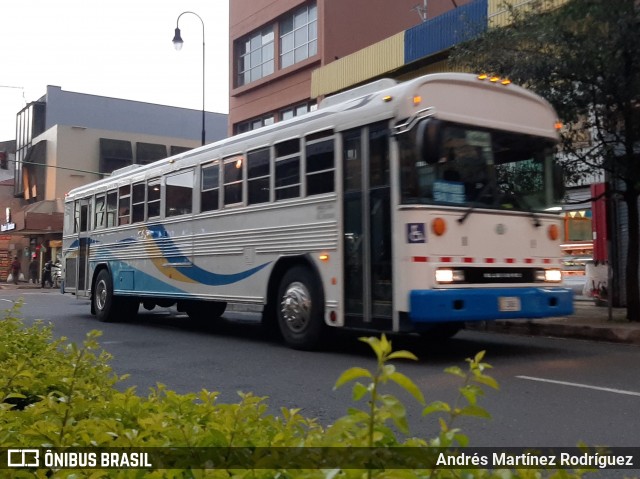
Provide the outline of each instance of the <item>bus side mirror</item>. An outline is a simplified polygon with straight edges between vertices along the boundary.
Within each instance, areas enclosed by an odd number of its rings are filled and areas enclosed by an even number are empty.
[[[427,119],[420,122],[417,127],[416,136],[416,145],[418,158],[424,161],[428,164],[432,164],[437,163],[440,157],[441,141],[439,141],[441,132],[441,126],[439,121],[434,119]]]

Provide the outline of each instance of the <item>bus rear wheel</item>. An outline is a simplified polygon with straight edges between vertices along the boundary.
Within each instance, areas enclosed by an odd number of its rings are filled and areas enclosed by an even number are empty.
[[[286,272],[281,280],[278,292],[277,319],[280,330],[285,341],[289,346],[295,349],[310,350],[317,347],[323,335],[325,328],[323,320],[323,311],[324,311],[322,290],[317,276],[306,266],[299,265],[293,267]]]
[[[98,320],[104,322],[114,322],[118,320],[118,302],[113,293],[113,282],[110,274],[106,269],[102,269],[98,274],[92,293],[92,298],[94,310]]]

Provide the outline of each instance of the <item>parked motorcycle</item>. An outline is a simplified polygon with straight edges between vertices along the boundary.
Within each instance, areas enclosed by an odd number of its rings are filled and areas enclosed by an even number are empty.
[[[43,272],[43,277],[42,286],[45,287],[46,286],[52,288],[52,287],[59,288],[62,282],[62,268],[60,263],[54,263],[56,264],[45,265]]]

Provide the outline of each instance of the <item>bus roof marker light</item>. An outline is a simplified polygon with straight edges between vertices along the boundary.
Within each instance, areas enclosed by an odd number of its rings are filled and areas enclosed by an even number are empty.
[[[326,253],[323,253],[319,255],[319,259],[323,262],[328,262],[330,258],[330,255]]]
[[[497,76],[493,76],[488,80],[493,83],[496,83],[501,79]]]
[[[393,98],[391,95],[387,95],[382,98],[382,100],[385,102],[390,102],[394,99]]]
[[[554,128],[557,130],[559,130],[563,128],[563,123],[559,120],[557,120],[554,125]]]
[[[476,77],[480,80],[484,80],[488,78],[488,75],[486,74],[481,74]]]
[[[511,80],[507,79],[503,79],[502,81],[501,79],[501,84],[506,86],[510,84],[511,84]]]
[[[418,106],[422,101],[422,97],[419,95],[414,95],[413,98],[413,104],[414,106]]]

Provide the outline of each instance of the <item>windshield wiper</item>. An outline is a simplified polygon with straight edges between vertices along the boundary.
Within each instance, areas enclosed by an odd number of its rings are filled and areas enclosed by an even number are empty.
[[[539,218],[535,212],[534,213],[533,209],[526,199],[522,198],[515,198],[520,202],[521,202],[525,209],[525,210],[529,215],[532,220],[533,224],[536,228],[540,227],[542,224]]]
[[[471,205],[465,212],[462,217],[457,220],[460,224],[463,224],[469,215],[476,209],[478,200],[483,197],[488,190],[492,188],[492,183],[488,181],[480,191],[474,200],[474,204]]]
[[[516,197],[516,200],[521,203],[525,210],[524,210],[529,216],[532,220],[533,225],[537,228],[543,225],[542,224],[537,214],[533,210],[530,205],[525,199],[520,197]],[[487,183],[479,193],[476,198],[475,203],[470,206],[465,212],[462,217],[458,218],[458,222],[462,224],[466,221],[467,217],[477,208],[477,200],[483,197],[484,195],[491,186],[491,183]],[[501,199],[506,195],[502,192],[499,199]]]

